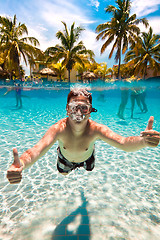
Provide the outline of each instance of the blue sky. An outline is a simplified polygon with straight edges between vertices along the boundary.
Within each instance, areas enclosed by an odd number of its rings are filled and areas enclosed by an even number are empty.
[[[108,67],[112,67],[113,64],[116,64],[113,57],[110,61],[108,57],[111,46],[101,55],[100,53],[100,49],[102,45],[103,41],[96,41],[96,35],[95,30],[98,25],[105,22],[110,20],[111,15],[105,13],[104,8],[109,5],[115,5],[115,1],[109,0],[42,0],[0,0],[0,16],[8,16],[13,18],[14,14],[16,14],[18,22],[25,23],[27,27],[29,32],[29,36],[35,37],[39,40],[41,49],[44,50],[48,47],[53,46],[58,43],[59,43],[55,35],[58,30],[63,30],[63,25],[60,21],[65,21],[69,28],[74,21],[77,26],[82,25],[85,29],[81,37],[86,47],[93,50],[96,56],[96,61],[100,63],[101,62],[107,62]],[[131,14],[136,13],[137,18],[141,18],[146,17],[149,21],[150,26],[153,28],[154,33],[160,34],[160,0],[132,0]],[[144,26],[140,25],[141,31],[146,31]],[[26,71],[26,74],[29,74],[28,68],[25,67]]]

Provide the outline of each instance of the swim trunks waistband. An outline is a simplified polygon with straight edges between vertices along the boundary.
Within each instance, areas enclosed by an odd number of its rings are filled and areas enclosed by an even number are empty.
[[[60,173],[68,173],[77,168],[82,167],[88,171],[92,171],[95,165],[94,149],[92,155],[86,160],[83,162],[77,163],[68,161],[62,154],[60,150],[60,147],[57,148],[58,157],[57,164],[57,168]]]

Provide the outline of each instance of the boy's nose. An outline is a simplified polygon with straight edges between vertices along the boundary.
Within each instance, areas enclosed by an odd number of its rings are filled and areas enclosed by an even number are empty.
[[[79,107],[77,110],[78,115],[79,114],[81,114],[81,109]]]

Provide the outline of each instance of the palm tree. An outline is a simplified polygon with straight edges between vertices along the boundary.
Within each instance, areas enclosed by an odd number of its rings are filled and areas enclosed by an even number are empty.
[[[108,74],[111,73],[112,75],[113,72],[111,68],[107,68],[107,64],[104,62],[102,63],[100,63],[97,67],[97,69],[93,72],[96,74],[103,80],[105,80]]]
[[[65,70],[66,69],[65,66],[63,66],[61,62],[59,62],[55,64],[52,63],[52,64],[48,66],[55,71],[57,75],[57,76],[61,82],[63,78],[64,80]]]
[[[121,64],[121,78],[123,79],[128,78],[134,75],[134,69],[133,65],[127,64]],[[118,66],[114,66],[112,69],[113,71],[113,75],[116,76],[117,76],[118,72]]]
[[[22,57],[26,65],[27,65],[28,62],[32,60],[33,63],[34,59],[34,58],[38,57],[41,53],[40,49],[36,48],[36,46],[40,44],[39,43],[37,39],[33,37],[21,37],[25,34],[28,35],[28,31],[26,25],[24,24],[18,23],[17,25],[17,19],[15,14],[13,20],[13,22],[11,18],[3,17],[0,16],[0,51],[4,53],[4,66],[10,73],[12,76],[12,72],[18,72],[19,77],[21,78],[20,64],[21,58]]]
[[[83,73],[87,71],[87,67],[86,63],[83,67],[81,64],[77,63],[76,63],[74,67],[74,68],[78,73],[77,77],[78,75],[78,79],[79,77],[82,82],[83,80]]]
[[[49,56],[48,61],[53,61],[58,62],[56,61],[62,60],[62,64],[65,65],[68,71],[68,79],[70,83],[70,72],[74,66],[76,62],[82,64],[80,65],[84,65],[85,61],[86,61],[84,56],[87,56],[87,58],[93,58],[94,54],[92,50],[87,50],[82,41],[81,41],[77,43],[81,33],[84,29],[80,27],[75,28],[75,24],[74,22],[71,26],[70,30],[69,32],[65,22],[62,22],[64,26],[64,31],[59,31],[56,33],[56,37],[61,41],[61,45],[58,45],[58,44],[54,47],[50,47],[45,51],[46,55],[48,55]]]
[[[111,43],[114,42],[111,51],[109,55],[109,58],[111,58],[113,54],[114,50],[116,50],[115,60],[118,62],[118,78],[120,77],[121,55],[125,53],[128,48],[129,43],[130,44],[134,44],[135,40],[140,33],[140,29],[137,25],[142,22],[146,27],[148,26],[148,22],[145,18],[139,19],[136,18],[136,14],[134,14],[130,16],[131,6],[131,0],[117,0],[116,2],[118,6],[118,8],[114,6],[110,5],[105,9],[106,14],[107,13],[111,13],[112,15],[111,21],[101,24],[97,26],[96,31],[98,34],[96,38],[97,40],[101,39],[106,41],[104,43],[102,46],[101,51],[101,55]]]
[[[160,35],[153,34],[153,31],[151,27],[150,26],[148,33],[144,32],[141,33],[141,38],[140,36],[138,40],[135,45],[136,46],[132,46],[131,50],[127,53],[124,60],[130,65],[133,65],[135,70],[135,74],[141,73],[144,79],[147,73],[147,69],[148,65],[154,72],[155,77],[158,71],[160,71],[160,43],[158,43],[160,36]]]

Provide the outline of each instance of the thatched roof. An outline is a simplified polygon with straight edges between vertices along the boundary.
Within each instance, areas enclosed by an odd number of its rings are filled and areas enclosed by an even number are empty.
[[[0,65],[0,74],[1,76],[5,76],[8,75],[8,71],[4,70],[3,69]]]
[[[87,79],[94,79],[98,78],[98,76],[92,72],[85,72],[84,74],[83,72],[82,78]]]
[[[56,76],[58,75],[54,72],[56,71],[54,71],[49,68],[44,68],[38,72],[41,73],[39,74],[46,75]]]

